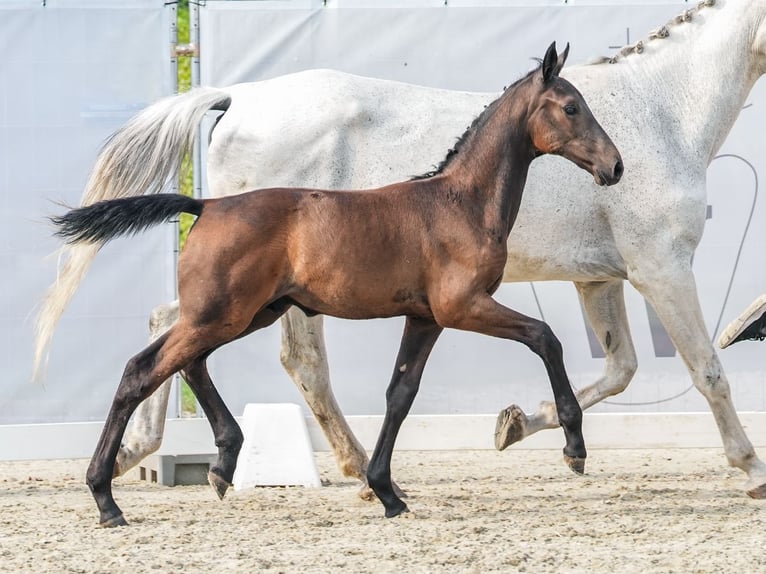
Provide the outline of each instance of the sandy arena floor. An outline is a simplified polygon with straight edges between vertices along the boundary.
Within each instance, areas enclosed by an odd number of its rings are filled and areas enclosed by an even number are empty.
[[[355,482],[341,477],[329,453],[317,454],[317,463],[326,486],[317,489],[265,488],[232,493],[221,503],[208,486],[164,487],[139,481],[135,472],[115,482],[115,497],[131,526],[108,530],[97,527],[98,512],[83,480],[88,461],[0,462],[0,571],[39,573],[82,572],[339,572],[449,572],[622,573],[766,572],[766,501],[750,500],[741,489],[745,475],[728,467],[720,449],[687,449],[683,450],[592,450],[584,478],[571,474],[555,451],[514,451],[394,452],[394,477],[409,494],[410,514],[387,521],[380,504],[360,501]]]

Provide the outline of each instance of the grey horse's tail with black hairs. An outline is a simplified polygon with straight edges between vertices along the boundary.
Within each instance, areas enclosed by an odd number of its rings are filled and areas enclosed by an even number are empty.
[[[159,194],[157,195],[132,197],[103,201],[87,206],[73,209],[61,216],[54,216],[49,219],[57,228],[55,235],[62,238],[69,244],[85,242],[94,242],[102,244],[114,238],[124,235],[133,235],[151,227],[164,222],[181,213],[187,213],[198,216],[202,213],[204,201],[177,194]]]

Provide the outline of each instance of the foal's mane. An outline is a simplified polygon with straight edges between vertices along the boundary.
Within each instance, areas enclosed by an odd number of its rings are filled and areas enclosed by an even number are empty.
[[[421,175],[411,176],[410,181],[419,180],[431,178],[442,173],[459,152],[461,148],[470,137],[474,133],[482,129],[497,108],[500,102],[508,93],[508,92],[516,87],[539,70],[542,65],[542,59],[535,58],[539,65],[534,69],[529,72],[504,89],[503,93],[497,98],[489,104],[485,106],[484,110],[476,117],[461,136],[457,140],[454,146],[448,150],[445,158],[433,169]]]
[[[645,46],[649,41],[668,38],[673,28],[692,21],[695,15],[705,8],[714,6],[717,0],[701,0],[696,6],[687,10],[670,20],[664,25],[651,32],[647,40],[640,40],[636,43],[624,46],[613,57],[602,57],[590,62],[591,65],[607,63],[614,64],[625,57],[633,53],[640,54],[644,52]]]

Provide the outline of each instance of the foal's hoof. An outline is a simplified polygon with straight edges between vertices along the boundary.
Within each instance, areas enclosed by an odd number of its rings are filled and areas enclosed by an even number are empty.
[[[393,518],[402,514],[410,512],[408,508],[403,502],[402,505],[391,509],[386,508],[385,515],[386,518]]]
[[[569,468],[574,472],[579,475],[583,475],[585,466],[585,458],[575,457],[571,457],[564,454],[564,460]]]
[[[231,484],[215,473],[212,470],[208,472],[208,481],[211,486],[218,496],[219,500],[223,500],[226,493]]]
[[[494,438],[496,450],[502,451],[510,445],[523,439],[526,434],[527,415],[516,405],[511,405],[499,413],[496,423]]]
[[[100,526],[104,528],[111,528],[121,526],[127,526],[128,524],[121,513],[118,515],[101,522]]]
[[[757,487],[747,490],[747,495],[754,499],[766,499],[766,483],[765,483]]]

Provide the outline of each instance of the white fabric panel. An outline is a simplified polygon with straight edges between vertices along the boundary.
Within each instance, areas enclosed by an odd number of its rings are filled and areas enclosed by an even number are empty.
[[[103,250],[64,317],[54,337],[47,380],[44,385],[31,384],[34,309],[56,276],[56,257],[48,256],[59,247],[44,217],[65,210],[54,201],[76,206],[103,140],[141,108],[170,92],[169,23],[162,0],[90,2],[49,1],[45,7],[39,2],[0,4],[0,165],[0,295],[0,339],[3,349],[3,376],[0,380],[0,424],[36,422],[104,420],[126,360],[146,344],[148,310],[173,296],[173,225],[127,241],[117,241]]]
[[[354,73],[460,90],[497,91],[527,71],[552,40],[573,45],[568,63],[585,63],[595,57],[614,54],[619,47],[644,37],[690,5],[682,0],[633,2],[609,1],[534,2],[449,0],[447,7],[441,2],[418,1],[386,3],[366,0],[304,1],[296,2],[208,2],[202,9],[202,83],[210,86],[260,80],[304,69],[327,67]],[[766,166],[761,149],[766,95],[761,81],[750,96],[749,103],[722,150],[710,169],[709,207],[711,216],[695,261],[699,290],[711,338],[766,288],[761,252],[766,236],[763,224],[766,207],[758,199],[758,175]],[[413,413],[491,413],[513,401],[530,410],[552,396],[542,363],[522,346],[475,335],[447,331],[435,345]],[[333,387],[346,414],[378,414],[384,411],[384,394],[398,346],[403,320],[353,322],[328,319],[326,325]],[[610,403],[595,408],[601,411],[707,411],[705,400],[691,386],[691,378],[641,297],[627,286],[627,302],[640,368],[629,389]],[[274,326],[217,352],[211,359],[213,376],[234,413],[241,413],[245,402],[301,400],[278,363],[280,329]],[[546,319],[563,342],[568,371],[575,386],[582,386],[600,377],[604,363],[600,350],[591,346],[575,290],[568,282],[503,285],[497,297],[515,310]],[[765,359],[762,345],[742,343],[722,353],[737,408],[745,410],[766,410]]]

